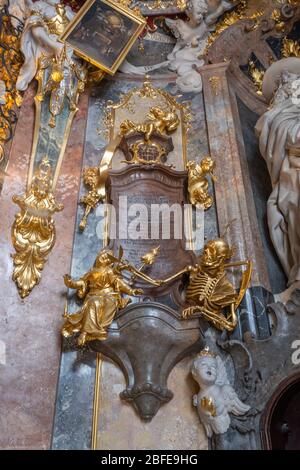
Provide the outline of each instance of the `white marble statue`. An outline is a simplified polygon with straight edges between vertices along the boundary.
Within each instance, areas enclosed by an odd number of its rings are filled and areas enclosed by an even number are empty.
[[[193,397],[193,404],[197,409],[201,423],[202,423],[209,438],[214,434],[220,434],[224,433],[229,429],[231,421],[229,412],[239,417],[245,414],[249,411],[250,407],[242,402],[229,382],[224,364],[220,357],[211,352],[207,347],[196,356],[193,362],[191,372],[194,379],[198,384],[200,388],[199,393]]]
[[[200,92],[202,89],[202,82],[200,74],[196,71],[196,67],[204,66],[204,61],[201,57],[205,49],[207,40],[209,33],[208,28],[204,20],[205,15],[209,12],[206,0],[190,0],[186,13],[189,15],[189,23],[180,19],[173,20],[168,18],[165,20],[167,25],[172,31],[177,40],[176,44],[172,52],[168,55],[169,69],[177,73],[177,84],[182,92]]]
[[[300,284],[300,226],[299,222],[300,206],[300,59],[294,58],[287,58],[279,61],[271,66],[265,74],[263,85],[263,93],[270,105],[268,111],[261,116],[256,126],[256,131],[259,138],[260,151],[267,164],[271,179],[273,190],[269,199],[267,211],[270,235],[280,261],[288,278],[289,292]]]
[[[217,21],[219,17],[227,11],[235,6],[240,3],[240,0],[206,0],[206,1],[208,8],[208,15],[207,15],[205,20],[207,25],[213,25]]]
[[[206,47],[208,37],[219,17],[226,11],[238,4],[240,0],[225,1],[223,0],[188,0],[187,5],[186,13],[188,17],[188,22],[181,19],[172,19],[166,18],[166,23],[173,33],[177,40],[176,44],[172,52],[168,56],[167,61],[162,63],[151,66],[134,66],[125,60],[120,69],[125,73],[142,74],[165,67],[177,73],[177,78],[176,82],[180,90],[184,92],[202,92],[202,82],[200,74],[195,70],[205,64],[202,57]]]
[[[24,63],[20,71],[16,86],[18,90],[22,91],[26,90],[29,84],[36,74],[38,61],[41,55],[59,57],[63,48],[63,44],[58,41],[59,36],[63,31],[67,23],[74,15],[71,9],[59,3],[59,0],[39,0],[35,2],[31,0],[10,0],[9,10],[11,14],[15,16],[25,23],[21,38],[21,50],[24,56]]]
[[[217,22],[218,18],[226,11],[238,4],[240,0],[225,1],[223,0],[189,0],[187,6],[186,14],[188,15],[190,21],[186,22],[180,19],[174,20],[168,18],[165,20],[168,27],[170,28],[177,39],[177,42],[172,52],[168,57],[169,63],[169,69],[177,72],[177,83],[181,91],[188,92],[200,92],[202,89],[202,82],[200,74],[195,70],[205,64],[202,57],[205,50],[210,31],[214,29],[213,25]]]

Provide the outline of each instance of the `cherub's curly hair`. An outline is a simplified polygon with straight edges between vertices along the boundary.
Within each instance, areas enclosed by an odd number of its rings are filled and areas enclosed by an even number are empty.
[[[208,11],[208,6],[206,0],[188,0],[186,10],[186,11],[190,17],[191,16],[193,12],[193,9],[194,3],[198,3],[199,8],[200,7],[202,15],[204,16]]]

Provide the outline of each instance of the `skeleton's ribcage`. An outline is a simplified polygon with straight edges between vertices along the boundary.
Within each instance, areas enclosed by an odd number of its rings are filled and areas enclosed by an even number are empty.
[[[197,302],[200,296],[205,297],[208,301],[214,290],[216,285],[219,279],[214,278],[210,278],[207,274],[203,273],[199,273],[195,276],[190,278],[190,282],[188,287],[186,291],[186,300],[189,301]]]

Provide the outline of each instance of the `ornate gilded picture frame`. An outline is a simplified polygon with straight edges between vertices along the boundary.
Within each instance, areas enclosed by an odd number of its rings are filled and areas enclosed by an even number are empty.
[[[108,73],[113,75],[123,61],[136,40],[143,30],[146,24],[145,19],[135,11],[130,9],[124,5],[110,0],[88,0],[83,6],[75,17],[68,25],[60,40],[72,47],[77,54],[97,67]]]

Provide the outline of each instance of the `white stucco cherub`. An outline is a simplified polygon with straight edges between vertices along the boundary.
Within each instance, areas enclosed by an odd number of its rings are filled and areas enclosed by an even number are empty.
[[[188,0],[185,12],[188,18],[187,20],[166,18],[165,22],[177,40],[173,50],[168,56],[165,62],[147,66],[135,66],[131,64],[125,59],[120,68],[121,72],[142,75],[161,68],[167,67],[177,74],[177,78],[176,83],[181,91],[186,92],[196,92],[198,93],[202,91],[202,81],[200,73],[196,70],[205,64],[203,57],[210,33],[214,30],[216,22],[221,15],[238,4],[241,0]]]
[[[168,57],[170,70],[176,71],[178,76],[177,83],[181,91],[189,92],[193,91],[199,93],[202,89],[202,82],[200,74],[196,69],[204,65],[204,61],[202,57],[205,50],[210,32],[214,29],[214,25],[222,14],[239,3],[240,0],[233,0],[229,1],[219,0],[188,0],[186,12],[188,18],[188,22],[178,19],[173,20],[166,18],[166,24],[172,31],[177,40],[175,47]]]
[[[198,384],[200,388],[199,393],[193,396],[193,404],[197,409],[200,420],[204,427],[207,435],[210,438],[214,434],[223,434],[229,429],[231,421],[230,414],[231,413],[237,416],[241,416],[248,412],[250,407],[242,402],[229,382],[224,364],[220,357],[211,352],[208,348],[204,348],[195,358],[192,365],[191,372],[194,379]]]
[[[201,57],[205,49],[207,40],[209,33],[207,26],[204,20],[205,16],[208,12],[208,8],[206,0],[189,0],[186,12],[189,18],[188,22],[178,19],[175,20],[166,18],[166,23],[173,33],[177,40],[176,44],[173,50],[168,56],[169,63],[168,68],[177,73],[177,78],[176,82],[181,91],[189,92],[193,91],[199,93],[202,89],[202,82],[201,77],[195,68],[204,65],[204,61]]]
[[[206,1],[208,8],[208,14],[206,18],[206,23],[207,25],[211,25],[215,23],[219,17],[227,11],[231,9],[235,6],[240,3],[240,0],[206,0]]]

